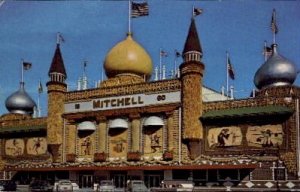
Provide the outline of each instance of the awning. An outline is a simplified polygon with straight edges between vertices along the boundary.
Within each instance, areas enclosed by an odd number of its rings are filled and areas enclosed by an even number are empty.
[[[96,127],[94,123],[90,121],[84,121],[80,123],[77,125],[77,130],[80,131],[95,131],[96,129]]]
[[[130,126],[128,126],[128,122],[125,120],[121,118],[117,118],[112,120],[111,119],[109,126],[109,128],[122,128],[126,129]]]
[[[270,106],[266,106],[246,107],[236,108],[224,109],[208,111],[202,115],[201,119],[206,120],[216,119],[231,118],[248,117],[255,116],[274,115],[285,115],[292,114],[294,110],[288,107],[284,106],[278,106],[268,105]]]
[[[163,119],[157,116],[151,116],[147,118],[146,119],[144,123],[144,126],[163,126],[164,124],[163,120],[161,120]]]

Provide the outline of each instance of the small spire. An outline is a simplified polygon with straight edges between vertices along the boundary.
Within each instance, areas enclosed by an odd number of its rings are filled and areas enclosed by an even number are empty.
[[[198,35],[195,23],[195,19],[193,18],[192,18],[187,38],[185,44],[182,56],[188,52],[192,51],[196,51],[200,53],[201,57],[202,57],[203,54],[202,49]]]
[[[57,82],[64,83],[67,76],[64,64],[63,59],[60,48],[60,41],[64,41],[59,32],[57,35],[57,41],[56,48],[52,61],[48,74],[50,78],[50,81],[55,82]]]
[[[60,49],[59,44],[57,44],[56,48],[52,61],[49,71],[49,76],[52,73],[59,73],[64,75],[67,76],[66,73],[65,67],[64,64],[62,55]]]

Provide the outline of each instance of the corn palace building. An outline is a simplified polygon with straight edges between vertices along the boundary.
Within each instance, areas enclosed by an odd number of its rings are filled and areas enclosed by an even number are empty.
[[[202,48],[194,20],[192,18],[182,53],[183,61],[179,67],[180,77],[150,81],[153,68],[151,59],[146,51],[134,38],[130,33],[108,52],[103,65],[108,78],[98,84],[97,88],[69,91],[66,84],[67,74],[59,42],[56,46],[52,62],[50,61],[47,86],[48,102],[48,117],[33,118],[33,111],[36,104],[25,91],[24,82],[20,82],[20,89],[7,98],[5,104],[9,112],[0,116],[1,172],[2,179],[13,179],[22,184],[27,184],[34,178],[53,182],[60,179],[69,179],[76,182],[82,187],[90,187],[102,180],[112,179],[117,187],[126,187],[126,181],[132,179],[142,179],[148,187],[159,187],[163,180],[192,180],[196,186],[206,191],[215,186],[223,190],[226,183],[233,189],[256,190],[263,189],[268,191],[277,190],[295,190],[300,188],[299,176],[300,172],[299,157],[299,105],[300,89],[293,84],[297,74],[296,66],[278,53],[278,44],[272,44],[272,54],[256,72],[254,82],[257,89],[254,96],[244,99],[231,99],[203,86],[202,82],[206,64],[202,62]],[[215,97],[205,98],[203,92],[214,93]]]

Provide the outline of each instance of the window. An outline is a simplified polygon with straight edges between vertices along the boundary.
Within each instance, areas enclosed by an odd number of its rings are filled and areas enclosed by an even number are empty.
[[[75,109],[80,109],[80,104],[75,104]]]
[[[285,168],[282,168],[278,167],[280,168],[275,168],[274,171],[274,180],[285,180],[286,179]]]

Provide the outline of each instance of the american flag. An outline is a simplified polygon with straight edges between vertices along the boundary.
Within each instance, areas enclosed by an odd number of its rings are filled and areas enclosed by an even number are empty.
[[[233,67],[230,61],[230,59],[228,56],[227,61],[227,68],[229,76],[233,81],[235,79],[235,75],[234,72]]]
[[[33,63],[23,61],[23,66],[24,70],[29,70],[31,68],[32,64]]]
[[[140,3],[136,3],[132,2],[131,7],[131,17],[134,18],[142,16],[148,16],[149,14],[149,7],[147,2]]]

